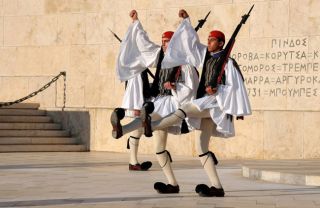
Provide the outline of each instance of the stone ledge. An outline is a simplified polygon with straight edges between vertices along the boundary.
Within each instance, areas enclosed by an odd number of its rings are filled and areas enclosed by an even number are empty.
[[[268,181],[273,182],[279,183],[300,185],[315,186],[320,186],[320,160],[280,160],[276,161],[254,161],[246,162],[242,164],[242,174],[243,176],[251,179]]]

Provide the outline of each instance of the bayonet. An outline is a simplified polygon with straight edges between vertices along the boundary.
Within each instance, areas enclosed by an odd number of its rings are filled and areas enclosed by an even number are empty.
[[[198,24],[195,28],[195,31],[198,31],[201,27],[202,29],[202,27],[206,21],[211,12],[210,10],[207,15],[206,15],[204,19],[198,20],[199,23]]]
[[[245,24],[248,18],[249,17],[252,10],[254,6],[253,4],[252,6],[247,14],[243,15],[242,18],[241,24]]]

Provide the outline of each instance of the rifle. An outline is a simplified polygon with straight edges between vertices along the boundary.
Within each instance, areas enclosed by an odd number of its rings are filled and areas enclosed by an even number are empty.
[[[224,68],[227,62],[234,44],[235,43],[235,39],[240,30],[242,26],[242,24],[245,24],[250,15],[251,12],[254,6],[254,4],[250,9],[248,13],[242,16],[242,18],[240,22],[237,26],[231,37],[223,51],[221,56],[217,63],[217,68],[215,69],[219,70],[219,72],[214,74],[210,82],[210,86],[213,88],[216,88],[218,84],[220,84],[222,80],[222,77],[224,73]]]
[[[116,35],[109,27],[108,29],[119,42],[121,43],[122,41],[119,37],[118,35],[117,37],[117,33]],[[146,68],[147,73],[154,79],[155,79],[155,77],[152,73],[149,68]]]
[[[202,27],[206,21],[211,12],[210,10],[207,15],[206,15],[204,19],[198,20],[198,24],[195,28],[196,33],[201,27],[202,29]]]

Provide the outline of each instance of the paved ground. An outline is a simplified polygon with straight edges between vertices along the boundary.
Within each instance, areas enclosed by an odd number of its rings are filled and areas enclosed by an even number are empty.
[[[242,177],[240,161],[221,161],[218,169],[226,194],[225,198],[199,198],[193,188],[199,183],[208,183],[207,178],[197,158],[187,157],[174,157],[174,166],[181,190],[181,194],[163,195],[157,194],[153,189],[153,183],[157,181],[164,181],[164,177],[152,154],[141,156],[142,159],[150,159],[155,164],[149,172],[128,172],[127,154],[101,152],[97,153],[86,153],[0,153],[0,207],[43,207],[47,208],[60,207],[141,207],[155,207],[159,208],[172,207],[209,207],[230,208],[234,207],[245,208],[293,208],[297,207],[310,208],[320,207],[320,187],[286,185],[254,180]]]

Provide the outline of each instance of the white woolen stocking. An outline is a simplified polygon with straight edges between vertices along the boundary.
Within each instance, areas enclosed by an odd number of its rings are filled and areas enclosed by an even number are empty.
[[[201,155],[208,152],[208,148],[212,130],[216,127],[215,126],[212,121],[211,119],[203,119],[202,118],[201,123],[200,131],[196,139],[196,145],[198,154]],[[212,186],[216,187],[217,188],[221,188],[222,186],[218,176],[212,155],[209,153],[199,158],[203,166],[205,171],[208,176]]]
[[[137,155],[138,153],[139,143],[142,133],[143,132],[141,128],[139,128],[131,133],[129,138],[128,141],[130,154],[130,158],[129,162],[131,165],[135,165],[139,163],[138,160]]]
[[[167,134],[168,134],[166,130],[159,130],[155,131],[155,149],[157,154],[156,155],[158,161],[168,181],[168,183],[174,186],[178,185],[172,169],[171,164],[170,157],[167,151],[165,151],[166,147],[167,139]]]

